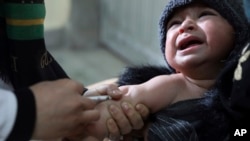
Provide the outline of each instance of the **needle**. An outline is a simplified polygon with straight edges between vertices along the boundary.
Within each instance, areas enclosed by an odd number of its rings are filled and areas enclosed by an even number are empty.
[[[98,103],[101,102],[112,99],[110,96],[106,95],[101,95],[103,96],[87,96],[87,98],[91,99],[93,101]]]

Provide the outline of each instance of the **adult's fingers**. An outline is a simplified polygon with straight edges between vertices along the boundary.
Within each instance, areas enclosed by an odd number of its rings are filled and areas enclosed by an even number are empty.
[[[94,109],[94,107],[95,107],[97,103],[93,101],[86,97],[80,97],[79,100],[81,100],[80,104],[81,102],[81,106],[83,110]]]
[[[131,125],[130,124],[130,123],[127,118],[124,114],[122,110],[114,105],[110,105],[109,107],[109,111],[112,117],[115,121],[115,122],[118,126],[120,130],[120,133],[123,135],[129,133],[132,129]]]
[[[122,102],[121,105],[122,108],[124,113],[125,113],[127,117],[130,122],[130,125],[131,123],[133,129],[141,129],[143,127],[144,123],[142,118],[140,114],[134,109],[132,105],[127,102]],[[143,108],[142,110],[144,110]]]
[[[81,117],[79,117],[80,119],[80,123],[85,124],[95,121],[96,121],[100,118],[100,114],[98,110],[85,110],[84,112],[83,110]]]
[[[109,140],[107,141],[114,140],[119,140],[121,135],[119,129],[119,128],[116,124],[114,120],[111,118],[112,119],[108,119],[107,122],[107,127],[109,132],[108,133],[107,137]]]
[[[69,131],[66,131],[68,132],[63,135],[67,136],[67,137],[72,139],[73,137],[74,139],[77,138],[87,136],[86,131],[85,133],[88,124],[92,122],[96,121],[100,118],[100,114],[98,110],[83,110],[81,114],[82,115],[79,115],[75,118],[72,120],[76,121],[70,126],[72,126]]]
[[[150,111],[148,107],[147,107],[143,104],[137,104],[135,107],[135,108],[140,114],[144,121],[145,120],[148,118],[148,117],[150,113]]]
[[[55,80],[56,84],[61,85],[59,86],[63,86],[67,88],[72,89],[77,92],[77,93],[82,94],[82,93],[84,89],[83,83],[82,85],[80,82],[72,80],[67,78],[65,78],[61,79]]]
[[[84,89],[83,83],[82,85],[80,82],[69,79],[60,79],[55,81],[61,81],[59,82],[66,84],[63,86],[74,89],[75,91],[81,95],[83,93]]]
[[[103,91],[102,95],[105,94],[103,95],[108,95],[112,97],[112,99],[120,99],[122,97],[122,93],[118,87],[116,86],[118,85],[110,84],[106,86],[106,90]]]

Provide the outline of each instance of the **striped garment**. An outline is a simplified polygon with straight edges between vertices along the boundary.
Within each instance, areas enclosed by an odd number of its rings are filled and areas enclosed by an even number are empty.
[[[224,141],[228,140],[229,135],[229,131],[228,118],[225,113],[222,109],[221,103],[215,89],[213,89],[205,94],[205,97],[197,99],[186,100],[178,102],[170,106],[163,109],[152,116],[152,121],[149,127],[148,136],[148,141]]]
[[[165,116],[161,115],[158,115],[157,118],[156,123],[155,121],[149,129],[149,132],[150,136],[148,136],[148,140],[151,141],[193,141],[199,141],[197,134],[193,126],[193,125],[186,121],[182,120],[180,120]]]

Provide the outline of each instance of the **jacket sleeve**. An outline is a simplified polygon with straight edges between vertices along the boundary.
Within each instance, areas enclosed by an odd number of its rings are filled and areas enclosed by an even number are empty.
[[[7,141],[25,141],[30,140],[34,129],[36,117],[36,110],[35,99],[33,94],[31,90],[27,88],[25,88],[18,90],[14,91],[17,101],[17,110],[16,117],[13,128],[12,129],[7,139]]]

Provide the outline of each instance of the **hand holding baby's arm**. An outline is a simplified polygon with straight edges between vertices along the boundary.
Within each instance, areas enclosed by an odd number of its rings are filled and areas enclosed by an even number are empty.
[[[116,138],[121,134],[125,134],[129,133],[132,129],[132,126],[129,125],[130,122],[124,114],[123,111],[124,109],[125,114],[133,114],[133,118],[132,115],[127,115],[133,120],[132,123],[138,124],[134,127],[142,127],[143,123],[141,119],[142,118],[138,118],[141,115],[134,113],[136,112],[130,109],[132,108],[127,106],[129,105],[126,103],[121,104],[120,100],[122,100],[122,98],[116,96],[121,99],[118,100],[120,101],[111,100],[105,101],[98,104],[95,108],[99,111],[101,116],[100,116],[99,120],[88,124],[87,129],[87,133],[89,136],[93,136],[101,140],[105,137],[109,137]],[[97,88],[88,90],[85,94],[85,96],[91,96],[101,94],[106,94],[114,96],[122,94],[118,87],[114,85],[103,85]],[[119,131],[119,135],[113,136],[111,133],[111,136],[109,130],[114,130],[114,128]],[[111,127],[108,124],[114,125]],[[135,117],[135,115],[138,116],[138,117]],[[116,132],[117,134],[117,131],[113,131]],[[140,124],[139,126],[137,125]]]
[[[115,101],[116,100],[109,100],[98,104],[96,107],[100,112],[101,117],[98,121],[90,123],[88,126],[87,130],[89,135],[97,137],[100,141],[104,137],[109,137],[113,138],[113,137],[117,138],[120,134],[123,135],[130,133],[133,129],[140,129],[144,126],[143,119],[148,116],[149,112],[148,108],[141,104],[134,105],[131,105],[129,99],[126,96],[122,95],[124,96],[120,99]],[[126,89],[122,89],[122,91],[124,94],[128,91],[123,91]],[[126,102],[125,101],[129,101],[129,102],[130,103]]]
[[[139,129],[143,127],[144,123],[143,119],[147,118],[149,112],[148,108],[144,105],[142,104],[138,104],[135,106],[130,104],[130,103],[111,100],[110,100],[98,104],[95,108],[99,110],[100,112],[101,117],[100,118],[97,122],[93,122],[89,124],[85,132],[78,136],[73,137],[69,137],[67,138],[71,141],[79,141],[83,139],[86,139],[91,136],[93,137],[97,137],[98,139],[102,141],[103,137],[108,137],[114,139],[119,139],[120,136],[126,134],[130,132],[134,129]],[[113,99],[117,99],[121,100],[122,94],[116,85],[103,85],[93,89],[90,89],[83,95],[87,97],[89,96],[104,95],[110,95]]]
[[[87,125],[86,131],[89,136],[92,136],[96,138],[101,141],[103,139],[106,137],[109,137],[109,133],[107,125],[108,121],[108,119],[111,119],[112,117],[110,113],[109,112],[109,107],[115,115],[116,112],[119,112],[117,108],[119,108],[118,102],[110,100],[107,101],[105,101],[98,104],[95,108],[96,109],[100,112],[100,117],[98,121],[92,122]]]

